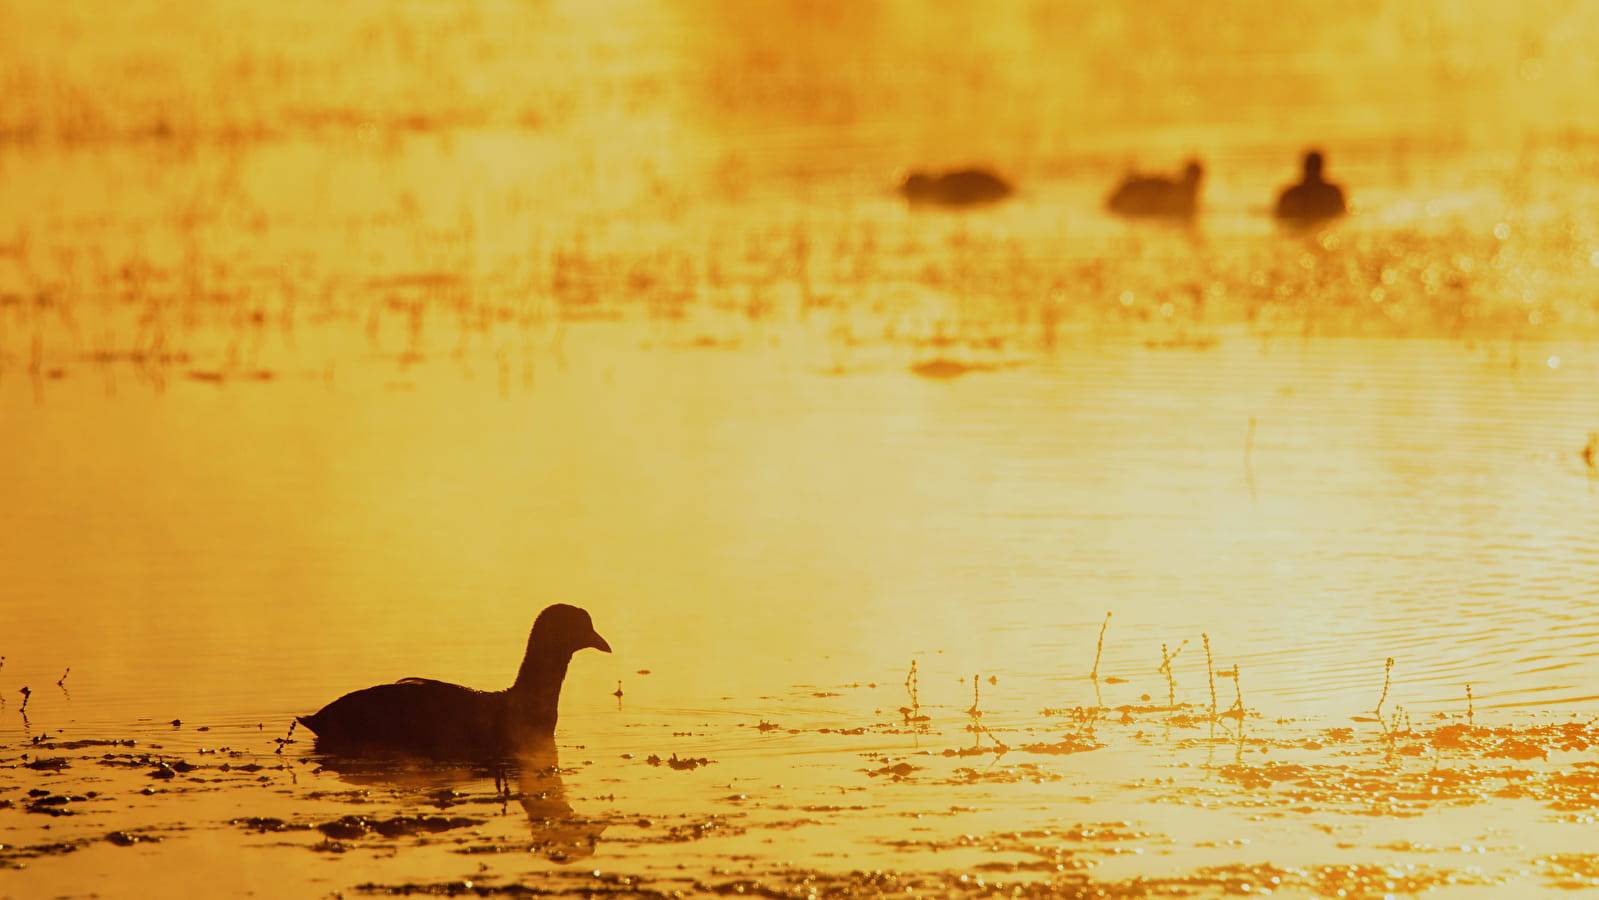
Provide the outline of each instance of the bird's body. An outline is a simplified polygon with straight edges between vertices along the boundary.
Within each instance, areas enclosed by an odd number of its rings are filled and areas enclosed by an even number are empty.
[[[560,603],[541,612],[530,635],[527,652],[515,683],[507,690],[486,692],[432,679],[410,678],[353,692],[298,720],[316,734],[319,751],[345,755],[395,755],[445,759],[492,759],[525,754],[553,746],[560,691],[572,653],[588,646],[610,653],[610,646],[595,632],[588,612]]]
[[[1198,193],[1204,170],[1198,160],[1190,160],[1185,167],[1182,177],[1176,179],[1159,176],[1128,175],[1106,200],[1106,207],[1113,213],[1127,217],[1185,219],[1192,218],[1198,211]]]
[[[1319,151],[1310,151],[1304,156],[1302,181],[1281,191],[1274,213],[1278,219],[1291,224],[1314,224],[1344,215],[1347,209],[1344,193],[1338,185],[1327,181],[1323,178],[1324,158]]]
[[[986,170],[973,168],[934,174],[917,171],[906,176],[899,186],[900,193],[912,204],[926,204],[955,207],[985,204],[1005,199],[1013,193],[1011,185],[999,176]]]

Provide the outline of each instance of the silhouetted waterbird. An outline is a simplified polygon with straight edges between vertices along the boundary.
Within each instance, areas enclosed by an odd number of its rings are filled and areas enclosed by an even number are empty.
[[[573,653],[587,647],[611,653],[611,647],[596,631],[586,610],[559,603],[546,608],[535,621],[520,670],[511,688],[490,693],[432,679],[410,678],[349,693],[312,715],[297,720],[316,733],[318,751],[350,755],[405,755],[438,759],[487,760],[536,752],[553,746],[560,691]]]
[[[1303,160],[1303,176],[1301,181],[1283,190],[1278,199],[1275,211],[1276,217],[1287,222],[1305,224],[1331,219],[1346,214],[1346,204],[1343,190],[1337,185],[1325,180],[1323,175],[1324,157],[1319,151],[1312,150],[1306,153]]]
[[[1116,214],[1129,217],[1178,218],[1184,219],[1194,217],[1198,208],[1198,194],[1203,175],[1203,166],[1196,158],[1186,164],[1181,178],[1129,174],[1106,200],[1107,209]]]
[[[916,171],[906,176],[899,186],[900,193],[912,204],[930,204],[948,206],[969,206],[997,202],[1013,194],[1013,187],[1000,176],[986,170],[973,168],[952,171],[939,174]]]

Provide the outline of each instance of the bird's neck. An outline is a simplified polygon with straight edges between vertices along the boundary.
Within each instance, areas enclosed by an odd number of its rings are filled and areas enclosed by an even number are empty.
[[[515,682],[507,692],[507,716],[505,724],[510,745],[520,750],[525,750],[537,744],[551,742],[557,724],[559,697],[570,660],[570,653],[539,646],[531,642]]]
[[[569,665],[571,654],[557,651],[530,642],[516,679],[509,691],[512,695],[547,695],[553,699],[558,695]]]

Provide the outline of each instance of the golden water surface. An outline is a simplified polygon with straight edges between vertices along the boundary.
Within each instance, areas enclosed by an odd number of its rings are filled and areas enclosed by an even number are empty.
[[[0,897],[438,893],[732,893],[1146,895],[1532,896],[1594,883],[1591,718],[1599,700],[1599,462],[1599,302],[1599,148],[1589,124],[1599,6],[1552,2],[895,3],[543,2],[167,3],[0,3]],[[413,675],[496,689],[511,681],[533,616],[555,601],[584,606],[616,653],[580,652],[565,686],[556,780],[445,770],[351,773],[326,764],[289,722],[349,690]],[[1175,173],[1190,155],[1206,162],[1201,215],[1189,226],[1112,219],[1103,199],[1128,170]],[[904,170],[988,166],[1017,186],[1007,202],[970,211],[908,207],[894,189]],[[1322,229],[1285,231],[1268,214],[1308,146],[1321,147],[1353,210]],[[388,819],[421,812],[482,818],[432,835],[350,835],[349,814]]]

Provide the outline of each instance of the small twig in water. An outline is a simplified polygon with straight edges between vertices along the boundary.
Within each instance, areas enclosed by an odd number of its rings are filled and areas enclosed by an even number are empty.
[[[1391,657],[1387,657],[1385,667],[1385,678],[1382,693],[1374,711],[1379,723],[1383,724],[1386,730],[1386,724],[1383,718],[1382,708],[1389,692],[1391,680],[1391,675],[1395,660]]]
[[[1112,614],[1108,610],[1101,627],[1096,648],[1096,654],[1092,670],[1089,678],[1094,681],[1098,681],[1098,668],[1102,653],[1105,633]]]
[[[1241,681],[1238,664],[1235,663],[1231,670],[1227,670],[1222,673],[1224,677],[1229,677],[1233,679],[1235,686],[1235,704],[1222,716],[1227,717],[1236,717],[1241,725],[1245,717],[1245,708],[1242,700],[1241,689]]]
[[[1175,708],[1175,679],[1171,664],[1186,645],[1186,640],[1179,646],[1176,651],[1168,654],[1166,643],[1162,643],[1161,647],[1162,663],[1158,670],[1164,675],[1168,683],[1168,708]]]
[[[905,723],[918,722],[924,722],[928,719],[919,713],[919,700],[917,662],[913,658],[905,684],[909,697],[910,706],[899,708]]]
[[[1472,687],[1470,683],[1465,684],[1466,698],[1468,702],[1468,725],[1474,725],[1474,709]]]
[[[25,686],[20,689],[19,693],[23,696],[23,702],[20,711],[25,715],[26,708],[32,692],[30,688]]]
[[[980,673],[972,678],[974,697],[972,706],[966,711],[973,719],[970,729],[977,737],[978,741],[984,735],[988,736],[1002,752],[1009,749],[1007,745],[984,726],[981,720],[983,714],[980,708]]]
[[[58,686],[64,686],[64,682],[70,673],[70,667],[69,665],[59,680],[56,682]]]
[[[1208,634],[1202,632],[1202,638],[1206,654],[1207,675],[1209,684],[1210,702],[1210,716],[1213,721],[1217,715],[1217,703],[1215,683],[1215,675],[1212,654]]]
[[[298,719],[292,719],[287,733],[281,738],[274,739],[278,746],[274,753],[282,755],[284,746],[290,743],[294,743],[292,736],[298,724]]]

